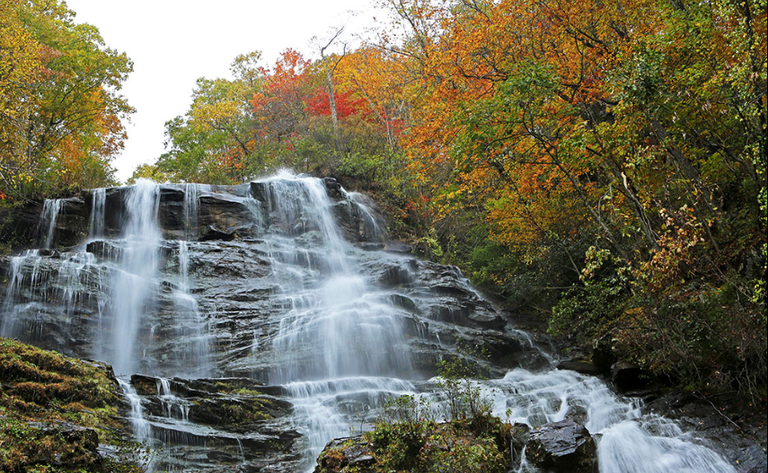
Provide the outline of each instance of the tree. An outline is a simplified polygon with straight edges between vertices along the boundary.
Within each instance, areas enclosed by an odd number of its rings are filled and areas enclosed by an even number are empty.
[[[224,183],[238,183],[255,173],[263,172],[265,164],[260,156],[260,138],[256,131],[257,125],[252,115],[251,104],[252,97],[261,90],[263,79],[259,64],[261,54],[257,51],[237,56],[231,66],[234,79],[198,79],[189,111],[183,116],[166,122],[166,146],[169,150],[158,159],[157,167],[174,180],[189,182]]]
[[[75,24],[72,13],[61,1],[26,1],[2,0],[3,27],[4,55],[2,78],[7,83],[2,88],[2,117],[4,193],[17,198],[24,198],[57,190],[62,187],[103,185],[112,181],[112,170],[109,163],[122,147],[125,136],[122,120],[133,110],[119,93],[120,87],[133,67],[127,56],[106,47],[96,28],[86,24]]]

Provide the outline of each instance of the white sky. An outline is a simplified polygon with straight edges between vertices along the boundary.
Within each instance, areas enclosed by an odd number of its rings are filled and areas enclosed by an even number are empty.
[[[137,110],[126,127],[129,136],[124,152],[114,162],[119,180],[125,181],[139,164],[154,162],[163,152],[164,122],[186,112],[191,102],[191,95],[197,78],[230,77],[229,66],[236,55],[256,50],[261,51],[263,63],[272,65],[282,50],[291,47],[308,57],[317,57],[311,39],[315,37],[328,38],[334,29],[346,24],[345,39],[351,41],[355,35],[376,26],[376,17],[383,19],[386,15],[374,9],[370,0],[222,0],[212,1],[190,0],[66,0],[67,6],[76,13],[76,22],[92,24],[99,29],[107,46],[127,54],[134,61],[134,72],[130,75],[121,92]]]

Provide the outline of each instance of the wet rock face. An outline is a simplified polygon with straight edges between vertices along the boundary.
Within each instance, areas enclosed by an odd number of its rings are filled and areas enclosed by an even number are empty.
[[[188,380],[179,378],[169,379],[134,374],[131,378],[131,385],[141,397],[145,418],[152,426],[152,435],[163,442],[171,454],[200,456],[197,460],[200,467],[212,461],[221,465],[233,465],[229,468],[242,468],[248,465],[272,465],[292,472],[301,457],[291,453],[300,441],[300,436],[290,419],[294,408],[281,388],[262,385],[249,378],[227,378]],[[160,470],[164,467],[171,468],[173,455],[160,455],[158,459]]]
[[[328,401],[303,412],[304,419],[330,406],[351,418],[364,416],[372,405],[386,401],[391,392],[403,392],[402,380],[420,381],[436,374],[436,363],[443,357],[467,356],[458,349],[460,340],[491,354],[488,371],[500,377],[508,367],[538,368],[548,363],[525,335],[510,329],[505,318],[472,289],[458,269],[414,259],[408,246],[384,241],[373,204],[326,179],[324,186],[295,180],[267,180],[239,186],[155,185],[143,215],[128,205],[139,187],[106,189],[63,202],[57,218],[42,225],[54,236],[51,247],[0,259],[8,277],[0,292],[0,305],[4,310],[0,331],[79,357],[111,361],[120,375],[129,375],[150,421],[154,438],[179,447],[175,458],[191,458],[184,468],[211,471],[212,465],[246,465],[254,471],[300,471],[308,451],[319,452],[296,422],[296,396]],[[120,369],[115,349],[128,337],[129,369]],[[137,317],[122,323],[117,317],[127,305]],[[139,222],[146,225],[132,235],[126,232]],[[345,388],[332,383],[352,378]],[[280,451],[283,470],[274,468]],[[142,232],[158,235],[144,242]],[[361,389],[372,394],[356,399]],[[339,417],[341,430],[350,424]],[[272,452],[262,458],[254,452]]]
[[[719,408],[699,395],[672,391],[650,400],[643,410],[648,412],[661,413],[667,417],[676,420],[684,430],[694,432],[697,441],[712,448],[735,465],[738,473],[768,473],[768,458],[766,451],[768,432],[765,421],[765,410],[758,407],[749,411],[742,411],[741,415],[733,414],[739,411],[740,401],[734,396],[719,398]]]
[[[280,363],[306,364],[310,371],[316,355],[296,350],[292,360],[274,353],[271,342],[280,326],[280,315],[296,303],[287,286],[296,285],[311,286],[330,272],[320,228],[299,208],[287,210],[276,201],[280,197],[266,182],[240,186],[198,186],[194,206],[189,205],[189,185],[159,185],[156,220],[165,238],[158,247],[160,282],[152,290],[154,300],[138,330],[138,340],[144,346],[138,370],[169,376],[180,375],[195,377],[206,373],[188,367],[196,363],[189,347],[191,322],[179,305],[181,269],[187,270],[188,292],[203,320],[196,322],[205,331],[211,363],[208,367],[225,376],[250,376],[269,383],[269,374],[280,370]],[[397,351],[412,354],[411,366],[416,372],[400,372],[405,376],[432,376],[442,351],[450,350],[461,339],[485,348],[499,366],[537,368],[546,363],[529,341],[505,330],[506,320],[472,289],[457,269],[415,259],[402,251],[402,245],[372,243],[376,248],[351,247],[360,272],[369,287],[382,288],[377,302],[393,307],[402,330],[407,334]],[[103,332],[115,289],[110,286],[126,253],[126,241],[104,237],[117,236],[129,217],[125,206],[130,188],[118,188],[105,190],[104,236],[91,241],[79,252],[41,251],[33,258],[25,258],[18,291],[13,296],[15,334],[36,344],[82,357],[103,357],[106,350],[98,346],[97,332]],[[337,224],[348,241],[357,243],[366,237],[366,213],[334,187],[328,189]],[[56,244],[70,241],[66,235],[87,235],[94,196],[66,201],[55,225]],[[187,240],[183,265],[180,244],[167,238]],[[11,271],[12,258],[4,258],[0,265]],[[61,230],[67,224],[78,231]],[[10,294],[4,289],[0,297]]]
[[[551,423],[530,431],[526,451],[526,457],[531,464],[546,471],[561,473],[591,473],[596,470],[596,445],[586,428],[569,419]]]

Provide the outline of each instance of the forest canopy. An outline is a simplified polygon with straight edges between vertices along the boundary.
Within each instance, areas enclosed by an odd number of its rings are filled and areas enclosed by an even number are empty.
[[[230,78],[199,78],[188,111],[165,124],[166,153],[135,171],[134,178],[224,184],[242,182],[281,168],[338,178],[346,186],[374,193],[389,215],[392,235],[411,239],[424,256],[460,266],[475,283],[496,294],[507,306],[545,321],[551,334],[570,336],[572,345],[585,351],[598,348],[676,383],[698,389],[736,390],[751,399],[766,397],[766,147],[768,140],[766,0],[729,1],[619,0],[385,0],[394,18],[374,41],[350,47],[341,28],[319,43],[311,59],[289,47],[271,64],[248,44],[232,63]],[[111,180],[110,160],[123,144],[122,120],[131,111],[118,91],[132,65],[125,56],[105,47],[94,27],[72,23],[72,14],[57,2],[1,0],[0,78],[1,192],[11,198],[42,195],[63,185],[93,187]]]

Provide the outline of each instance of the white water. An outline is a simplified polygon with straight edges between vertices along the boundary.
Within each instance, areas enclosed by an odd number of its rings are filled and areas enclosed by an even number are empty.
[[[92,190],[92,201],[91,212],[89,222],[89,239],[96,239],[104,236],[105,229],[106,207],[106,188],[98,188]]]
[[[584,425],[597,440],[600,473],[663,473],[672,472],[695,473],[736,473],[735,469],[715,452],[692,441],[692,437],[684,434],[674,422],[655,416],[641,415],[641,404],[637,400],[623,399],[614,394],[602,380],[569,371],[554,370],[535,374],[520,368],[508,373],[503,379],[486,382],[485,396],[493,401],[494,414],[512,423],[519,422],[534,427],[562,420],[575,413],[584,418]],[[520,466],[519,472],[536,471],[528,464]]]
[[[111,324],[108,336],[111,343],[101,343],[101,347],[109,347],[106,358],[118,374],[131,374],[136,372],[137,360],[141,355],[137,349],[140,345],[147,346],[149,342],[137,340],[142,321],[156,299],[156,276],[158,269],[158,252],[161,236],[156,218],[159,201],[159,192],[157,184],[146,180],[140,179],[130,192],[126,204],[128,214],[124,232],[124,246],[112,283]]]
[[[62,253],[54,266],[36,250],[28,250],[18,256],[12,257],[9,272],[9,281],[6,291],[3,312],[6,314],[0,327],[0,336],[17,337],[40,343],[46,335],[44,324],[46,318],[54,316],[65,324],[78,323],[77,317],[79,308],[83,303],[81,289],[89,278],[98,273],[95,267],[96,261],[94,255],[85,251]]]
[[[158,378],[157,381],[158,396],[163,406],[163,410],[166,417],[177,419],[184,423],[189,423],[189,413],[191,405],[189,401],[179,397],[172,393],[170,385],[170,381],[166,378]]]
[[[358,434],[369,428],[375,419],[376,409],[384,406],[387,402],[395,397],[415,393],[415,387],[409,381],[393,378],[367,377],[351,377],[318,381],[291,382],[284,386],[292,394],[297,424],[304,426],[308,441],[308,471],[312,471],[315,458],[331,439]]]
[[[276,289],[275,306],[285,307],[270,338],[255,339],[250,351],[254,358],[264,352],[273,357],[269,381],[287,388],[294,406],[294,423],[306,436],[306,470],[312,471],[315,458],[329,440],[369,429],[377,409],[394,396],[435,390],[434,385],[414,384],[417,377],[404,341],[403,314],[360,270],[359,253],[342,236],[333,214],[334,208],[320,180],[284,174],[264,181],[268,189],[265,215],[260,202],[250,198],[242,198],[262,231]],[[34,249],[11,259],[1,334],[14,336],[25,330],[42,338],[44,326],[36,321],[53,312],[59,317],[76,320],[76,310],[82,310],[80,287],[88,277],[96,278],[106,297],[97,304],[102,321],[96,345],[104,352],[95,354],[112,363],[118,374],[133,374],[163,327],[160,321],[147,328],[149,316],[162,291],[158,275],[162,239],[156,219],[159,195],[158,185],[142,180],[129,191],[122,240],[115,242],[117,262],[96,262],[94,255],[83,251],[65,254],[53,262]],[[665,419],[641,415],[640,403],[617,397],[601,380],[566,371],[530,372],[516,369],[501,379],[484,383],[497,415],[512,422],[522,422],[534,427],[580,413],[586,426],[597,439],[601,473],[734,472],[733,467]],[[200,243],[181,241],[165,245],[168,260],[178,263],[178,271],[169,276],[166,287],[173,307],[177,343],[188,348],[169,370],[174,375],[200,376],[215,373],[208,325],[195,297],[194,262],[190,255]],[[119,381],[131,406],[131,421],[138,440],[149,441],[153,436],[193,433],[199,437],[211,429],[189,423],[190,402],[173,394],[168,378],[159,378],[156,392],[165,417],[147,417],[137,393],[124,381]],[[187,185],[184,206],[187,238],[194,238],[199,217],[199,201],[203,186]],[[103,237],[105,189],[94,190],[89,239]],[[45,246],[52,246],[61,202],[50,201],[41,224]],[[351,192],[348,196],[362,213],[366,231],[376,235],[381,230],[365,200]],[[417,327],[423,340],[438,339],[425,325]],[[246,457],[240,438],[235,436],[242,459]],[[517,471],[533,472],[524,460]],[[433,328],[441,322],[429,321]],[[50,300],[58,301],[54,309]]]
[[[188,241],[178,241],[178,253],[179,281],[177,287],[173,292],[173,300],[175,308],[177,342],[185,347],[181,351],[182,355],[175,370],[177,375],[183,375],[187,377],[205,377],[211,373],[209,343],[207,329],[207,323],[200,312],[197,300],[191,292],[189,277],[189,246]]]
[[[130,418],[135,437],[138,442],[148,442],[151,438],[151,425],[144,417],[144,411],[141,402],[141,398],[136,392],[129,382],[125,381],[122,377],[117,377],[118,383],[131,406],[131,416]]]
[[[355,192],[345,192],[344,195],[353,204],[353,211],[359,213],[362,217],[364,228],[364,233],[368,236],[370,240],[379,241],[386,239],[386,229],[383,228],[373,209],[372,203],[368,197],[362,194]]]
[[[199,209],[199,203],[201,192],[209,191],[211,186],[202,184],[188,183],[184,185],[184,215],[187,239],[193,239],[197,237],[198,233]]]
[[[342,236],[332,212],[332,204],[320,179],[284,175],[268,180],[268,219],[270,231],[277,234],[269,236],[274,281],[282,291],[276,297],[284,299],[289,309],[282,315],[279,328],[272,340],[272,352],[276,358],[270,377],[270,384],[283,384],[291,392],[297,424],[302,427],[308,439],[307,468],[311,471],[314,460],[328,441],[336,437],[350,435],[359,419],[350,422],[350,412],[344,412],[343,406],[370,407],[393,396],[413,392],[413,386],[408,382],[390,376],[413,376],[408,353],[397,349],[404,341],[399,314],[391,304],[382,302],[375,297],[375,291],[356,269],[350,255],[352,247]],[[319,238],[320,251],[306,247],[304,243],[309,238]],[[314,276],[311,281],[306,281],[306,269]],[[368,421],[361,419],[360,423],[366,426]],[[292,227],[299,221],[300,228]]]
[[[304,425],[308,441],[307,472],[313,471],[314,459],[330,439],[352,434],[369,424],[363,413],[380,407],[394,396],[417,393],[413,384],[401,378],[411,375],[407,356],[396,350],[403,337],[397,312],[390,303],[376,303],[376,289],[367,285],[349,258],[349,244],[343,239],[330,211],[330,202],[317,179],[292,178],[270,182],[270,219],[289,235],[285,222],[301,221],[304,229],[319,229],[323,239],[324,254],[318,256],[328,266],[319,270],[319,283],[310,287],[291,270],[305,258],[310,269],[312,257],[294,241],[275,239],[274,261],[275,277],[291,304],[282,319],[278,332],[272,341],[276,356],[281,357],[270,379],[275,383],[283,383],[292,395],[297,423]],[[601,473],[656,473],[676,471],[708,473],[736,473],[731,466],[711,450],[681,438],[680,430],[651,428],[675,425],[663,419],[641,416],[640,402],[618,398],[601,380],[571,372],[554,370],[536,374],[520,369],[508,373],[505,378],[484,383],[486,395],[492,397],[495,414],[512,422],[520,422],[536,427],[580,412],[586,427],[597,438]],[[524,458],[517,471],[535,471]]]
[[[63,199],[47,199],[44,203],[40,221],[40,226],[38,232],[42,237],[42,247],[48,249],[52,248],[57,220],[62,208],[63,203]]]

